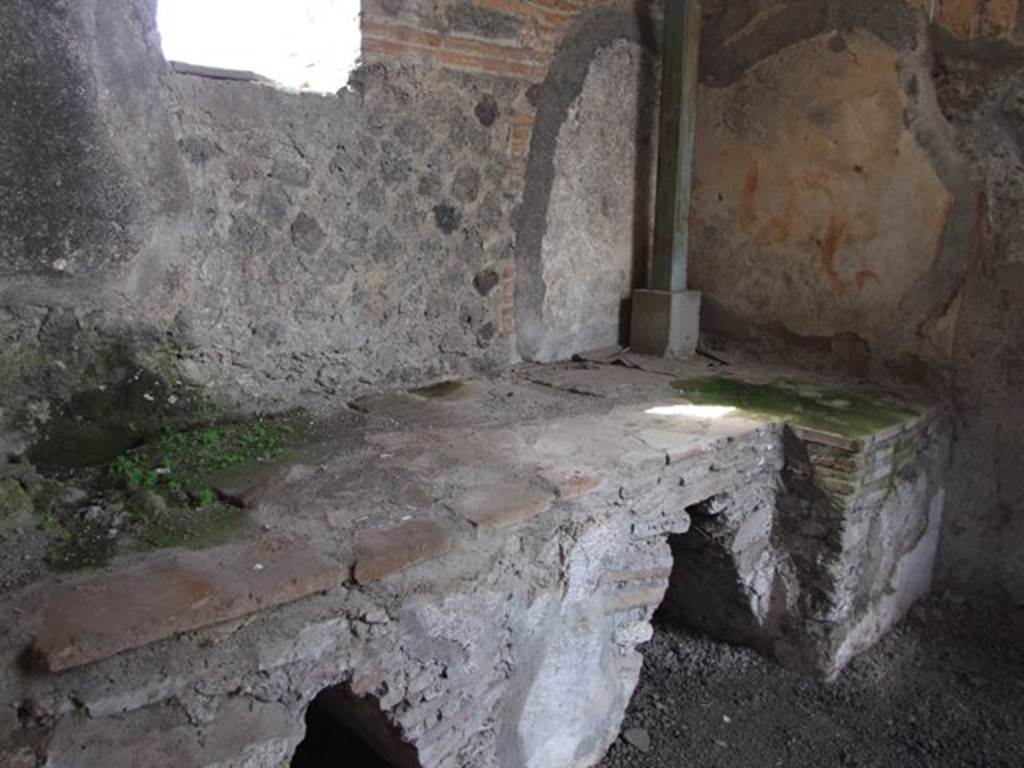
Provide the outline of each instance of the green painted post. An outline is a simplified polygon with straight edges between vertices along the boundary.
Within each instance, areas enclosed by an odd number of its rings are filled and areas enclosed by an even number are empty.
[[[701,11],[699,0],[666,0],[662,65],[662,87],[660,107],[659,148],[654,246],[649,289],[664,291],[686,291],[694,139],[696,127]]]

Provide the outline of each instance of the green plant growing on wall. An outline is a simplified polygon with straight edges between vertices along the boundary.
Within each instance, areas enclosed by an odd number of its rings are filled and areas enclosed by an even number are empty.
[[[116,458],[112,464],[112,471],[130,488],[155,488],[159,481],[159,475],[155,470],[147,468],[137,463],[135,459],[127,455],[121,455]]]
[[[111,465],[111,470],[116,479],[131,489],[149,488],[178,496],[184,492],[200,507],[216,502],[216,494],[207,484],[214,473],[243,464],[278,459],[299,435],[297,417],[274,420],[257,419],[250,422],[209,425],[181,431],[167,431],[158,440],[118,456]]]
[[[257,418],[247,421],[205,425],[185,430],[165,429],[156,439],[117,455],[106,467],[74,470],[72,483],[89,489],[89,495],[104,509],[121,509],[121,523],[112,529],[109,515],[91,519],[80,508],[60,501],[64,491],[57,489],[38,513],[37,528],[48,536],[52,546],[45,560],[52,569],[65,571],[102,565],[118,552],[177,547],[201,548],[228,541],[244,529],[248,522],[244,511],[222,500],[212,485],[215,474],[239,465],[279,460],[302,436],[300,415],[278,418]],[[65,488],[59,481],[54,488]]]

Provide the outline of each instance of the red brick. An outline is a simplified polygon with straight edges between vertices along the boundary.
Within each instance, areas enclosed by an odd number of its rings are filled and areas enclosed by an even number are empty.
[[[557,490],[559,497],[564,500],[576,499],[590,492],[600,484],[600,480],[595,476],[578,471],[560,470],[550,470],[542,473],[542,477],[553,485]]]

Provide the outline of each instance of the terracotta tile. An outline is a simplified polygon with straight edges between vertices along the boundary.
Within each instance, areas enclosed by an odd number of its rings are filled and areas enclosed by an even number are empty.
[[[606,601],[606,612],[611,613],[622,612],[640,608],[645,608],[659,605],[662,601],[668,585],[666,584],[640,590],[620,592],[608,597]]]
[[[664,580],[670,578],[672,569],[669,566],[664,568],[657,568],[635,571],[615,570],[606,572],[600,579],[600,584],[611,584],[627,582],[649,581],[656,580]]]
[[[548,510],[553,502],[553,497],[550,493],[526,484],[513,484],[509,483],[481,486],[468,490],[452,504],[454,510],[480,528],[500,528],[531,519]]]
[[[542,478],[554,486],[560,499],[567,500],[576,499],[589,493],[600,485],[600,479],[592,474],[584,472],[565,469],[554,469],[541,472]]]
[[[422,561],[440,556],[449,549],[451,542],[451,532],[446,524],[431,520],[410,520],[391,527],[366,530],[359,533],[356,548],[355,580],[362,585],[380,580]]]
[[[132,566],[77,581],[39,584],[20,599],[21,609],[34,627],[31,659],[42,668],[55,672],[83,665],[184,632],[251,614],[333,587],[341,581],[342,568],[305,545],[289,541],[275,540],[231,545],[203,551],[156,555]]]

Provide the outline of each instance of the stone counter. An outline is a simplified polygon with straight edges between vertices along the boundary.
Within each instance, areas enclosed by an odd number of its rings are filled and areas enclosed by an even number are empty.
[[[276,766],[286,764],[305,733],[304,712],[317,695],[398,766],[586,767],[597,762],[615,737],[642,665],[638,647],[651,636],[651,619],[673,581],[666,610],[731,640],[739,613],[714,609],[742,597],[749,616],[742,639],[774,653],[785,663],[830,675],[892,624],[928,584],[940,491],[925,433],[941,446],[938,422],[923,416],[884,439],[830,447],[777,422],[685,404],[666,373],[584,363],[531,368],[434,392],[396,394],[356,402],[331,445],[235,484],[259,531],[251,540],[199,552],[169,552],[115,565],[106,571],[39,583],[8,599],[0,647],[8,661],[0,680],[6,765],[93,766],[145,765]],[[814,469],[854,465],[845,497]],[[876,493],[892,483],[900,500],[879,502]],[[734,578],[707,558],[736,562]],[[827,558],[810,551],[817,531]],[[689,363],[685,372],[703,372],[706,363]],[[812,501],[793,508],[793,496]]]

